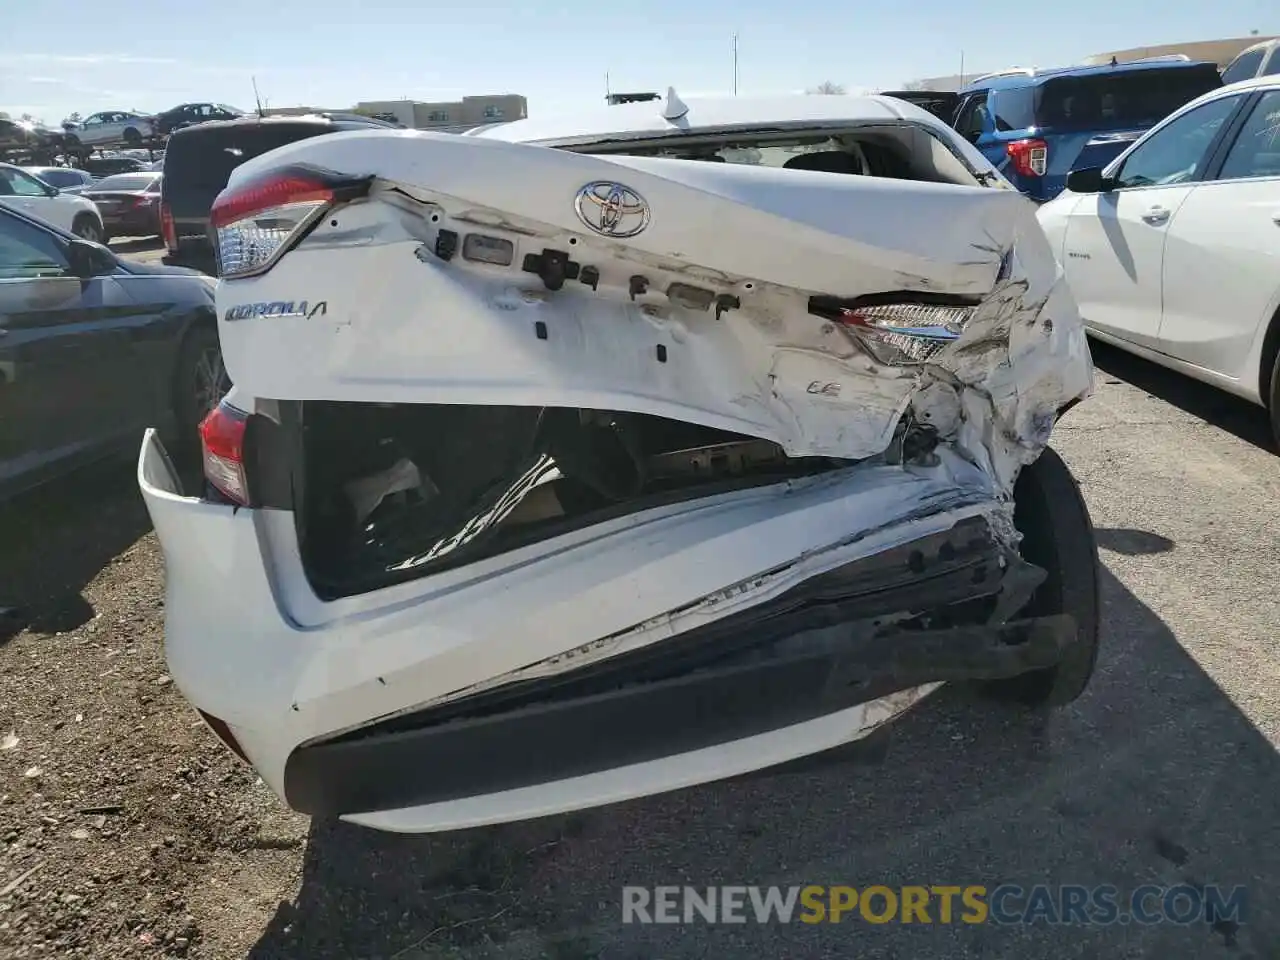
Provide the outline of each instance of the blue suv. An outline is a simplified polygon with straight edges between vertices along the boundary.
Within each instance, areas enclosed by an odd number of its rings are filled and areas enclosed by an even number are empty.
[[[982,78],[961,91],[953,126],[972,143],[1024,194],[1039,202],[1049,201],[1064,189],[1066,176],[1072,169],[1105,166],[1148,129],[1185,103],[1223,84],[1215,63],[1166,58],[1099,66],[1081,66],[1039,71],[1012,71]]]

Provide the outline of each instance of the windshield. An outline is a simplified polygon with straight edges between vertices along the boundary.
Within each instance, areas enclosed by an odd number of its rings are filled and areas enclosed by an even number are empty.
[[[1006,99],[1016,91],[998,91],[996,100],[1001,129],[1021,129],[1032,126],[1060,129],[1099,130],[1150,127],[1193,99],[1222,85],[1221,79],[1212,64],[1201,67],[1134,71],[1077,77],[1062,77],[1016,93],[1023,94],[1021,107],[1006,110]]]

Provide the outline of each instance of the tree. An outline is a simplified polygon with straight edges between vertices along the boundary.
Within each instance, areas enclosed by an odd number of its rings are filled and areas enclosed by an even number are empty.
[[[808,90],[806,93],[820,95],[842,95],[847,92],[843,86],[830,81],[824,81],[818,86]]]
[[[926,86],[924,82],[919,80],[913,80],[903,84],[901,89],[905,91],[926,91]]]
[[[82,119],[82,115],[78,112],[72,112],[66,119],[67,122],[76,123],[80,123]]]

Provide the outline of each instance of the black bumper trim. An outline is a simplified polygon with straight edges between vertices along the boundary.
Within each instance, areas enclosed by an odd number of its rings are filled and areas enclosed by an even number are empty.
[[[321,743],[297,749],[286,764],[285,787],[289,804],[301,812],[316,815],[364,813],[457,799],[569,778],[725,743],[821,717],[905,689],[936,681],[1003,678],[1054,665],[1077,634],[1072,618],[1060,615],[1005,624],[858,638],[834,644],[827,640],[827,653],[760,659],[747,663],[583,697],[533,705],[502,714],[354,740]]]

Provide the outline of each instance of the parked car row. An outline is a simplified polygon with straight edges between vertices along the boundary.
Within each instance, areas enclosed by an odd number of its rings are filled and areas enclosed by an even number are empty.
[[[224,104],[202,102],[181,104],[155,115],[133,111],[111,110],[97,112],[81,119],[63,121],[58,130],[34,121],[16,120],[0,115],[0,160],[45,162],[58,155],[85,157],[94,150],[115,146],[130,148],[159,145],[174,131],[195,124],[244,116],[244,111]]]
[[[104,243],[112,236],[159,236],[161,232],[159,203],[163,173],[146,171],[120,174],[94,179],[85,171],[72,168],[22,168],[0,163],[0,203],[26,212],[87,240]]]

